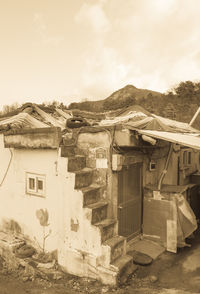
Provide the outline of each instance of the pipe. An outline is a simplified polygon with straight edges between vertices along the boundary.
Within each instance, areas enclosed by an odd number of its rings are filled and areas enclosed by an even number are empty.
[[[151,145],[155,145],[156,144],[156,140],[153,138],[146,135],[142,135],[142,139],[147,142],[151,144]]]
[[[173,151],[173,143],[170,143],[170,146],[167,158],[164,169],[161,174],[158,184],[158,190],[160,191],[163,180],[167,172],[168,166],[169,166],[169,162],[171,157],[171,155]]]

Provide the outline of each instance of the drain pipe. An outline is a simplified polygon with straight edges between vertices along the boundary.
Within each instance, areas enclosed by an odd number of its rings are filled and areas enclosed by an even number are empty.
[[[160,177],[158,184],[158,190],[160,191],[163,180],[166,174],[168,169],[169,163],[173,150],[173,143],[170,143],[169,151],[168,154],[164,169],[163,170]]]

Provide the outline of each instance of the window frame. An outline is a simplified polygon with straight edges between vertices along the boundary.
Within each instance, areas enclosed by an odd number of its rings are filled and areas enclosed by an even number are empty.
[[[28,172],[26,172],[26,194],[42,197],[44,198],[45,197],[46,187],[46,176],[41,174],[32,173]],[[35,183],[34,184],[34,189],[31,189],[30,186],[30,179],[34,179]],[[39,185],[38,182],[41,181],[42,183],[42,189],[39,189]]]
[[[193,158],[192,150],[188,148],[183,148],[181,151],[181,164],[182,168],[190,168],[188,167],[192,166],[192,160],[193,162],[192,156]]]

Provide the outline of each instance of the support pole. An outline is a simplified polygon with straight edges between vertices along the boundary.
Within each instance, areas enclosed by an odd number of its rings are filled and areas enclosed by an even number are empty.
[[[200,111],[200,106],[198,109],[191,120],[189,124],[191,126],[194,122],[198,115]]]

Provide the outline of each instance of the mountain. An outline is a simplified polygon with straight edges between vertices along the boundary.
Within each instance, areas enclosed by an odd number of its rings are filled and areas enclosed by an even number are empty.
[[[147,100],[152,98],[153,97],[157,97],[157,98],[161,97],[161,93],[150,90],[144,89],[139,89],[132,85],[128,85],[116,91],[110,95],[110,96],[103,100],[103,108],[106,110],[116,109],[128,106],[134,104],[139,104],[147,99]]]
[[[82,110],[91,111],[101,112],[107,110],[113,110],[125,107],[136,103],[140,103],[145,100],[148,99],[152,99],[150,98],[155,97],[159,98],[163,95],[159,92],[154,91],[145,89],[139,89],[132,85],[128,85],[114,92],[108,97],[102,100],[96,101],[86,101],[78,103],[72,103],[69,105],[69,109],[78,109]]]
[[[129,97],[134,97],[136,101],[137,101],[143,98],[148,98],[148,95],[160,96],[161,94],[161,93],[154,91],[145,89],[141,89],[134,87],[136,86],[130,85],[128,85],[118,90],[113,93],[108,97],[105,99],[104,100],[104,101],[111,100],[113,100],[112,101],[125,99]]]

